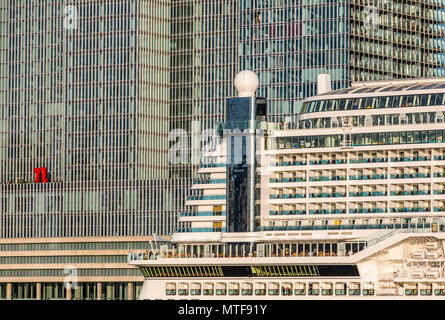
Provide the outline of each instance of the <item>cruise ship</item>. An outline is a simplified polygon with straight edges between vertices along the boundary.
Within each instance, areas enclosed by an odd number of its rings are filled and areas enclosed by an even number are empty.
[[[235,82],[239,97],[227,99],[227,119],[217,127],[215,140],[205,155],[187,203],[189,210],[180,216],[180,228],[168,239],[147,243],[147,250],[129,253],[128,263],[139,268],[145,278],[139,299],[240,299],[244,300],[341,299],[445,299],[445,122],[445,78],[396,80],[353,83],[347,89],[331,90],[329,74],[318,75],[317,95],[304,101],[297,122],[267,123],[265,99],[256,97],[258,78],[255,73],[245,70],[236,75]]]

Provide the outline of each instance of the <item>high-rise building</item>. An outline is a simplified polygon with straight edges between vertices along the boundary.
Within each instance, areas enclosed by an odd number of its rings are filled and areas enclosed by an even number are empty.
[[[134,249],[139,240],[151,235],[170,235],[176,227],[178,214],[183,210],[186,197],[197,192],[191,188],[199,163],[193,156],[203,130],[212,128],[225,117],[225,98],[236,95],[232,82],[239,69],[253,69],[260,77],[259,95],[267,98],[269,121],[295,120],[304,98],[315,94],[317,73],[331,74],[333,90],[346,87],[351,80],[366,80],[444,75],[444,1],[382,1],[307,0],[298,2],[287,0],[230,0],[200,1],[196,0],[52,1],[2,1],[0,9],[0,245],[14,238],[24,242],[39,238],[48,245],[41,246],[39,255],[46,267],[35,267],[48,277],[40,281],[63,282],[63,265],[51,265],[55,273],[43,271],[53,262],[50,243],[82,238],[87,242],[122,238],[128,249]],[[181,128],[180,134],[188,137],[188,143],[179,146],[186,151],[184,161],[171,164],[169,151],[176,140],[168,133]],[[14,276],[0,275],[0,282],[7,283],[5,297],[14,297],[15,282],[27,283],[27,275],[17,271]],[[119,278],[139,275],[136,270],[126,270],[103,282],[138,282],[133,278]],[[21,270],[39,262],[32,257],[28,257],[20,263],[7,264],[9,269]],[[91,271],[79,271],[79,281],[93,281]],[[97,266],[95,277],[106,277],[107,271]],[[24,255],[11,249],[3,252],[10,257]],[[52,278],[57,272],[60,276],[57,281]],[[111,248],[125,248],[123,244]],[[63,263],[77,262],[67,259]]]

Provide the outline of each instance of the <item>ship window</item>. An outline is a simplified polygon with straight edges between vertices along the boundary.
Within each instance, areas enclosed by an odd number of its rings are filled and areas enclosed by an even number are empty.
[[[176,295],[176,283],[167,283],[166,286],[166,295]]]
[[[249,282],[244,282],[246,283],[242,283],[241,290],[241,294],[244,295],[252,295],[253,293],[253,284]]]
[[[259,283],[255,283],[255,295],[266,295],[266,283],[260,282]]]
[[[311,295],[319,295],[319,283],[309,283],[308,286],[308,294]]]
[[[190,291],[191,295],[201,295],[201,284],[199,283],[193,283],[192,282]]]
[[[332,283],[328,282],[323,282],[321,285],[322,290],[321,291],[322,295],[332,295],[333,293],[332,287],[333,287]]]
[[[213,206],[213,211],[214,215],[221,215],[222,213],[222,206],[220,205],[218,206]]]
[[[229,295],[239,295],[240,293],[240,287],[239,283],[235,282],[231,282],[230,284],[229,282]]]
[[[364,109],[369,109],[373,108],[373,98],[368,98],[364,99],[365,103],[364,101]]]
[[[313,101],[309,102],[309,108],[308,106],[309,112],[309,113],[314,112],[316,108],[318,105],[318,101]]]
[[[400,99],[400,107],[406,107],[407,105],[408,96],[401,96]]]
[[[325,102],[324,111],[331,111],[332,109],[332,100],[326,100]]]
[[[295,295],[305,295],[306,293],[306,289],[305,291],[306,285],[307,284],[298,282],[296,283],[295,284],[295,289],[294,291]]]
[[[227,287],[226,283],[217,283],[216,286],[216,295],[226,295],[227,293]]]
[[[393,106],[393,96],[389,96],[391,97],[387,97],[386,108],[392,108]]]
[[[206,282],[205,284],[204,282],[203,293],[205,295],[213,295],[214,293],[214,285],[215,284]]]
[[[285,296],[292,295],[292,283],[288,282],[283,282],[281,285],[281,291],[282,295],[287,295]]]
[[[189,287],[188,283],[179,283],[178,288],[178,294],[181,295],[188,295],[189,291],[188,289]]]
[[[417,107],[415,106],[420,106],[420,97],[419,95],[415,95],[413,96],[409,96],[412,97],[412,105],[410,106]]]
[[[378,98],[379,102],[379,108],[387,108],[388,97],[382,97]]]
[[[443,99],[439,98],[441,99],[437,99],[438,97],[438,95],[436,94],[432,94],[429,102],[429,105],[436,105],[436,99],[437,101],[441,100],[440,101]]]
[[[270,284],[269,282],[268,288],[269,286],[268,291],[268,295],[279,295],[279,283],[275,282],[271,282]]]
[[[335,112],[337,110],[344,110],[346,102],[346,99],[339,99],[341,100],[336,100],[335,107],[334,106],[335,110],[334,108]]]
[[[362,99],[354,99],[353,98],[352,103],[348,109],[352,110],[356,110],[360,109],[360,106],[362,102]]]
[[[414,96],[412,95],[404,97],[407,99],[404,102],[406,107],[410,107],[413,106]]]
[[[423,106],[427,106],[429,105],[429,101],[431,97],[431,95],[422,95],[421,98],[420,105]]]

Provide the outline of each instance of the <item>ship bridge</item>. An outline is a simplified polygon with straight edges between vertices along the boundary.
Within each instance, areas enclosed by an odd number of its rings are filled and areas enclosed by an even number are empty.
[[[350,122],[353,126],[380,125],[393,125],[415,123],[430,123],[443,122],[445,109],[445,78],[432,78],[430,79],[421,79],[365,82],[353,83],[349,88],[325,92],[304,100],[299,118],[298,128],[321,128],[338,127]]]

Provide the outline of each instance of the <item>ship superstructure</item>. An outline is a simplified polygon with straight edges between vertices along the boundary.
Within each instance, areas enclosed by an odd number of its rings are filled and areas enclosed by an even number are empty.
[[[129,263],[138,266],[146,278],[140,299],[299,299],[334,298],[343,299],[396,298],[445,298],[445,141],[445,79],[420,79],[353,83],[350,88],[331,91],[328,75],[320,75],[318,95],[305,100],[297,123],[274,124],[265,122],[265,107],[261,98],[254,98],[255,86],[250,74],[241,74],[245,81],[237,86],[240,97],[229,99],[227,121],[218,128],[219,140],[214,149],[207,153],[193,188],[196,193],[187,200],[189,210],[180,216],[181,226],[173,236],[171,242],[159,243],[150,251],[130,254]]]

